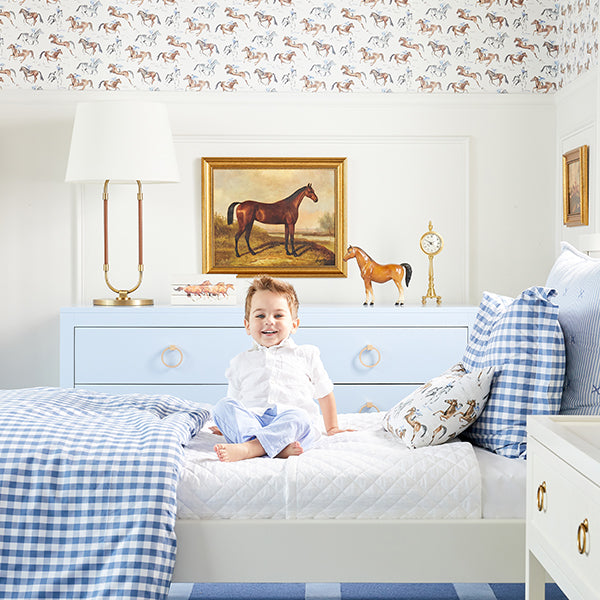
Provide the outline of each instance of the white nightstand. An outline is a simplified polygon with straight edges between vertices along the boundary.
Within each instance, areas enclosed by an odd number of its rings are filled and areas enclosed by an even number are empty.
[[[560,416],[535,416],[528,419],[527,498],[527,563],[526,600],[543,600],[547,572],[571,600],[597,600],[600,596],[600,417]]]

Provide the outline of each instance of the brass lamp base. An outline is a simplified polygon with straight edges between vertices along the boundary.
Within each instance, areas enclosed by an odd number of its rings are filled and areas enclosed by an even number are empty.
[[[93,305],[98,306],[144,306],[153,305],[154,301],[151,299],[129,298],[129,297],[124,298],[116,297],[118,298],[104,299],[93,299]]]
[[[108,257],[108,188],[109,180],[106,180],[104,184],[103,198],[104,212],[104,262],[103,269],[105,277],[105,281],[109,289],[118,294],[118,296],[111,299],[93,299],[93,305],[98,306],[147,306],[155,304],[152,299],[146,299],[132,298],[128,295],[136,290],[141,286],[144,268],[142,257],[142,204],[143,198],[141,181],[137,180],[138,192],[137,196],[138,202],[138,280],[136,285],[129,289],[120,289],[116,288],[109,282],[108,275],[109,270]]]

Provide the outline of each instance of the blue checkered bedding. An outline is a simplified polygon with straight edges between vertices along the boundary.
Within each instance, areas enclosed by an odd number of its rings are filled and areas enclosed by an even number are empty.
[[[184,446],[209,417],[208,412],[186,401],[169,396],[126,395],[116,396],[78,390],[50,388],[0,390],[0,599],[51,599],[124,598],[165,599],[168,593],[176,551],[174,528],[177,508],[176,493]]]

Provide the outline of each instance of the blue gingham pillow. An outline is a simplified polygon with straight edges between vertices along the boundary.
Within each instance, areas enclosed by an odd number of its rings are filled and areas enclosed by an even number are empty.
[[[565,366],[565,355],[563,335],[558,320],[558,308],[550,299],[556,295],[556,290],[540,287],[531,287],[515,299],[485,292],[475,322],[463,360],[468,371],[490,366],[497,367],[487,404],[481,416],[464,434],[464,438],[475,444],[511,458],[526,458],[526,420],[528,414],[557,414],[560,407]]]
[[[560,414],[591,415],[600,415],[600,261],[583,254],[564,241],[561,252],[549,274],[547,285],[556,288],[558,293],[556,301],[559,307],[559,320],[565,337],[566,357],[566,374]]]

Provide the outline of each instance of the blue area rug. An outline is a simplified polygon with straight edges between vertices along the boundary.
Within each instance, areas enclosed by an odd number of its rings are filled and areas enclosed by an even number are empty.
[[[186,600],[525,600],[525,584],[356,584],[194,584]],[[546,584],[546,600],[569,600],[555,584]],[[179,600],[183,596],[172,594]]]

